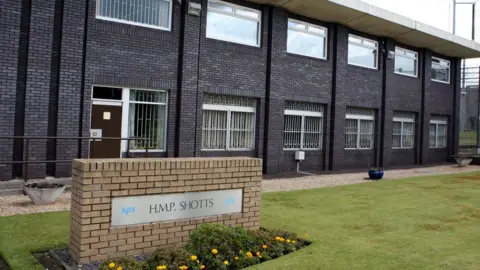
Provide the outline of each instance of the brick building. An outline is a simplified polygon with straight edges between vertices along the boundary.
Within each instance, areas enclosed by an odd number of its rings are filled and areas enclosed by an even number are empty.
[[[264,157],[264,173],[296,171],[295,151],[302,150],[306,153],[301,169],[314,171],[437,163],[445,161],[455,152],[458,145],[458,121],[460,58],[480,57],[480,45],[409,19],[371,6],[357,0],[280,1],[244,0],[2,0],[0,4],[0,97],[0,136],[20,136],[87,137],[91,135],[107,137],[142,137],[150,140],[130,143],[104,140],[92,143],[63,140],[39,140],[29,146],[29,160],[66,160],[78,157],[120,157],[128,151],[131,155],[142,155],[147,148],[158,157],[227,156]],[[25,157],[25,145],[22,140],[1,139],[1,161],[22,161]],[[30,165],[32,177],[70,175],[70,164],[38,164]],[[0,165],[1,180],[22,176],[22,166]]]

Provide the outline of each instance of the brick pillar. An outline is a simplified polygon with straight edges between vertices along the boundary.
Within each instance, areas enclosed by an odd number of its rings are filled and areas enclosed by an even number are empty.
[[[181,74],[181,89],[179,89],[178,99],[180,99],[180,105],[178,106],[177,117],[179,117],[177,139],[177,155],[181,157],[193,157],[195,154],[195,140],[196,118],[196,113],[198,93],[198,83],[199,53],[201,17],[184,14],[185,15],[183,36],[183,60]],[[202,5],[202,16],[207,16],[207,5]],[[183,5],[188,5],[188,3],[183,3]]]
[[[82,69],[83,45],[86,1],[65,0],[63,12],[64,13],[63,20],[60,71],[58,99],[57,128],[57,136],[72,137],[78,137],[79,133],[80,109],[80,99],[82,83]],[[58,140],[56,147],[56,160],[67,160],[76,158],[78,153],[78,141],[72,140]],[[60,164],[56,164],[56,176],[59,177],[70,175],[71,164],[65,163]]]
[[[25,115],[25,128],[24,132],[25,136],[47,136],[48,122],[48,105],[50,88],[51,66],[51,57],[54,21],[55,0],[32,0],[28,61],[26,92]],[[46,140],[36,140],[30,142],[29,159],[32,161],[46,160]],[[29,178],[41,178],[45,177],[46,164],[43,163],[39,164],[29,164]]]
[[[20,26],[22,3],[20,0],[9,0],[7,1],[0,1],[0,9],[3,13],[0,17],[0,25],[5,28],[0,30],[0,39],[2,42],[0,53],[0,82],[0,115],[3,115],[0,118],[0,136],[14,136],[15,112],[15,108],[17,76],[17,66],[19,50]],[[0,160],[5,161],[11,161],[13,152],[13,140],[9,139],[7,140],[0,140]],[[12,165],[0,165],[0,181],[5,180],[10,180],[12,175]]]

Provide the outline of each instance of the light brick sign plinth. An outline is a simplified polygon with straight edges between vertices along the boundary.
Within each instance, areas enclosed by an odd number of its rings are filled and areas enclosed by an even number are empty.
[[[260,202],[262,171],[262,160],[249,158],[179,158],[177,159],[122,159],[100,160],[74,160],[72,175],[72,197],[70,243],[70,253],[77,262],[82,264],[110,258],[120,258],[131,255],[150,253],[158,248],[183,245],[188,242],[190,232],[203,223],[219,223],[230,226],[240,226],[251,229],[258,229],[260,225]]]

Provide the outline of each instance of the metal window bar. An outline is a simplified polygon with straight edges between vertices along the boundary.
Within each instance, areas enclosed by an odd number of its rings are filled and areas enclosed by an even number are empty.
[[[97,0],[97,17],[103,19],[121,22],[131,23],[139,25],[152,26],[160,28],[169,28],[170,26],[171,0]]]

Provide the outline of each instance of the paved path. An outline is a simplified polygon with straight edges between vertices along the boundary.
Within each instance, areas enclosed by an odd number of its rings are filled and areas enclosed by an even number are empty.
[[[262,187],[263,192],[287,191],[292,190],[309,189],[334,186],[356,184],[370,182],[370,180],[365,180],[366,173],[347,173],[343,174],[334,174],[281,179],[263,180]],[[33,205],[28,197],[20,195],[10,196],[0,196],[0,216],[9,216],[21,214],[26,214],[42,212],[64,211],[70,209],[70,192],[65,192],[55,204],[40,206]],[[471,166],[463,168],[451,165],[446,165],[433,167],[395,170],[385,171],[385,180],[393,180],[408,177],[434,175],[480,171],[480,166]]]
[[[364,180],[368,176],[366,172],[361,173],[355,173],[335,174],[311,176],[283,179],[263,180],[262,191],[267,192],[284,191],[306,189],[355,184],[370,182],[372,180]],[[444,174],[463,173],[476,171],[480,171],[480,166],[470,166],[462,168],[455,165],[443,165],[439,166],[418,168],[409,169],[389,170],[385,171],[385,180],[391,180],[419,176],[423,176]]]

